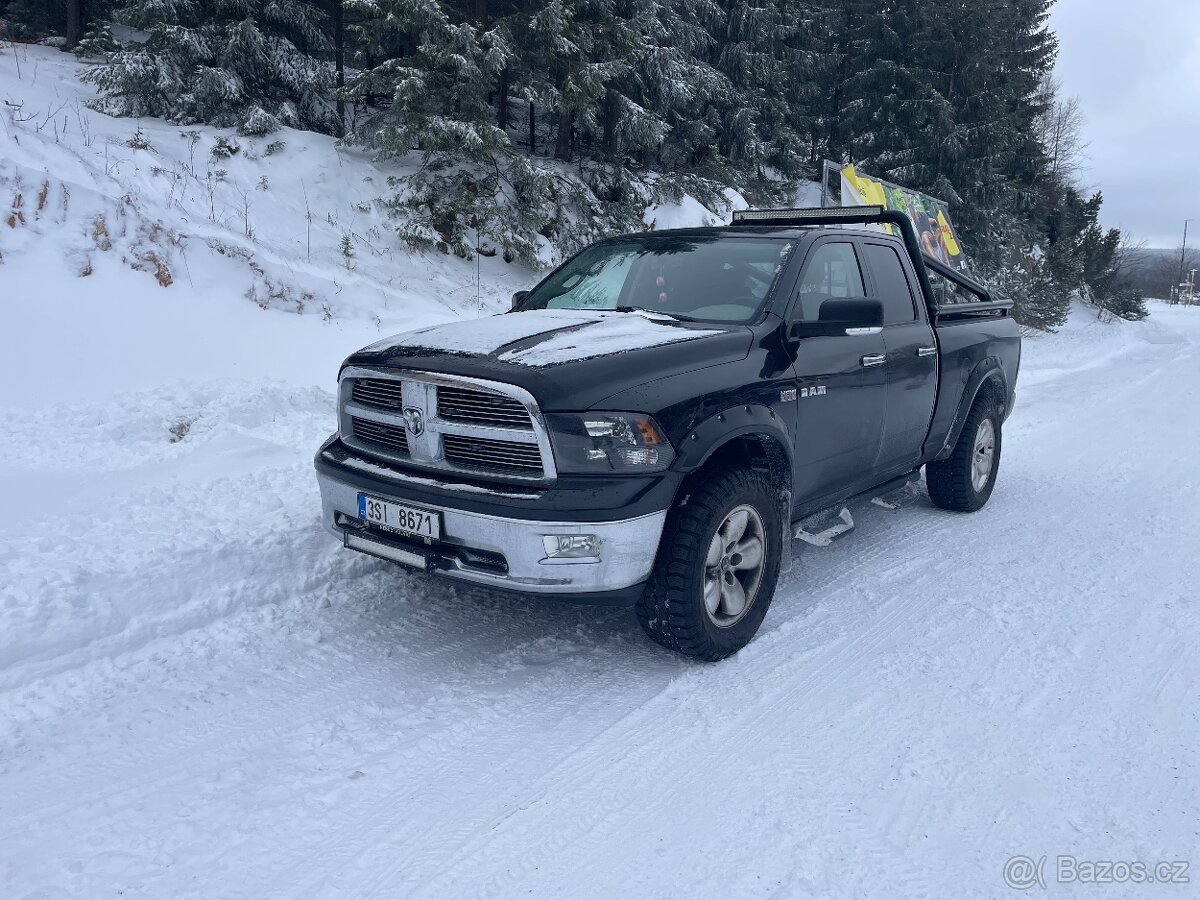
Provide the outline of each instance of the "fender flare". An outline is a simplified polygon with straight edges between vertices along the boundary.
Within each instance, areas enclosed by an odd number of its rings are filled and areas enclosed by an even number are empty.
[[[784,527],[780,537],[781,571],[787,571],[791,565],[791,546],[792,482],[794,459],[794,449],[792,439],[778,415],[768,407],[758,404],[743,404],[733,406],[698,423],[681,441],[673,468],[688,475],[697,471],[710,460],[716,452],[738,438],[751,436],[770,440],[782,458],[774,457],[784,471],[785,484],[781,484],[778,496],[779,510]],[[687,492],[686,481],[680,485],[675,502]],[[767,447],[768,459],[772,458],[772,450]]]
[[[942,447],[933,459],[943,460],[949,457],[957,443],[968,415],[982,391],[992,384],[997,385],[1003,400],[1001,404],[1002,418],[1006,412],[1011,396],[1008,382],[999,358],[994,356],[983,358],[973,369],[967,379],[955,416]]]
[[[730,407],[699,422],[680,440],[676,450],[676,458],[672,468],[685,473],[694,472],[706,463],[716,451],[736,438],[752,435],[763,435],[774,439],[780,446],[786,456],[789,468],[793,461],[793,451],[792,440],[779,416],[771,409],[760,404],[741,404]]]

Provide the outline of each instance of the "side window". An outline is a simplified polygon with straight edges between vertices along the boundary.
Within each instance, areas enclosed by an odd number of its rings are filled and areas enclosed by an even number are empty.
[[[873,275],[877,294],[883,305],[883,325],[907,323],[913,321],[916,317],[913,295],[898,253],[890,246],[879,244],[865,244],[865,250]]]
[[[930,270],[928,276],[933,295],[934,302],[938,307],[959,301],[953,299],[952,292],[953,285],[946,279],[940,275]]]
[[[939,306],[981,302],[984,298],[972,291],[931,271],[929,275],[931,285],[933,289],[935,302]]]
[[[837,297],[863,297],[865,293],[859,262],[853,244],[848,242],[827,242],[819,246],[811,255],[800,281],[798,317],[804,321],[817,321],[821,304],[826,300]]]

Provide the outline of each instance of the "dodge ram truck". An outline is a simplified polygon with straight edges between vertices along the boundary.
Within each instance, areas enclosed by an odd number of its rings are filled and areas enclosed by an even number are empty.
[[[984,286],[924,255],[908,217],[878,207],[735,212],[730,226],[650,232],[597,241],[555,269],[531,290],[516,293],[510,313],[411,331],[365,348],[345,360],[339,376],[338,429],[315,455],[325,524],[348,548],[421,570],[488,587],[597,603],[633,605],[646,634],[667,648],[703,660],[720,660],[745,646],[760,628],[796,537],[821,545],[853,526],[845,501],[875,496],[924,476],[931,502],[944,510],[975,511],[987,503],[996,482],[1004,423],[1013,406],[1021,343],[1010,302],[993,298]],[[839,520],[819,532],[812,524],[841,509]]]

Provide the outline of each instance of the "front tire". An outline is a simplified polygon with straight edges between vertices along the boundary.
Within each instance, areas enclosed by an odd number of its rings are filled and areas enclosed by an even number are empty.
[[[986,504],[994,488],[1000,460],[1002,439],[1002,417],[994,404],[982,398],[972,407],[952,454],[945,460],[932,462],[926,465],[926,480],[931,500],[937,506],[944,509],[967,512],[977,511]]]
[[[772,600],[780,569],[784,525],[777,493],[766,473],[742,468],[723,469],[695,488],[668,518],[655,567],[636,609],[640,623],[650,638],[669,649],[703,661],[716,661],[734,654],[755,637]]]

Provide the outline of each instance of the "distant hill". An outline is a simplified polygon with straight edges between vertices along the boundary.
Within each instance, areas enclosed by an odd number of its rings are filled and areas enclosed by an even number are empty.
[[[1150,297],[1167,297],[1171,289],[1179,280],[1180,272],[1181,248],[1141,248],[1130,251],[1125,266],[1127,280]],[[1200,248],[1188,247],[1184,257],[1184,278],[1191,269],[1200,269]]]

